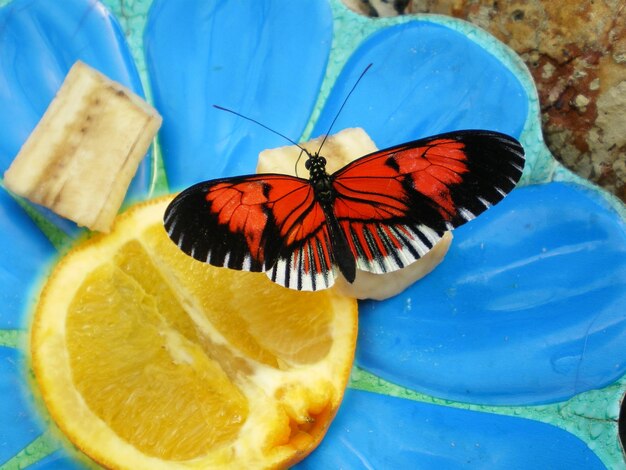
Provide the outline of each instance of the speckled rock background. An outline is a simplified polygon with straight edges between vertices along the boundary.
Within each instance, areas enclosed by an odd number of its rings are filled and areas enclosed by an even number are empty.
[[[575,172],[612,192],[626,203],[626,0],[603,0],[576,2],[545,0],[344,0],[347,6],[358,12],[371,16],[389,16],[407,13],[437,13],[465,19],[485,29],[516,51],[527,64],[536,82],[541,104],[543,131],[546,142],[554,156]]]

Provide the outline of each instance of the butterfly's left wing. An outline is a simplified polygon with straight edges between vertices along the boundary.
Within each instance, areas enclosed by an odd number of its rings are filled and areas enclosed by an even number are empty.
[[[487,131],[458,131],[431,137],[376,152],[356,160],[333,174],[333,183],[336,193],[334,212],[359,269],[376,273],[391,272],[406,266],[427,253],[446,231],[465,223],[498,202],[515,187],[524,167],[524,153],[520,144],[514,139],[503,134]]]
[[[334,282],[333,269],[333,255],[330,250],[329,233],[325,215],[319,203],[315,200],[313,190],[308,180],[280,174],[262,174],[220,179],[196,184],[180,193],[167,208],[164,218],[164,224],[169,236],[184,252],[198,260],[217,266],[222,266],[238,270],[265,272],[274,281],[286,287],[302,290],[314,290],[329,287]]]

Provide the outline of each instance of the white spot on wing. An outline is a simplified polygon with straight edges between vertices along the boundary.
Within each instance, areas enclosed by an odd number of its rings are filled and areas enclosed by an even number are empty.
[[[279,259],[275,264],[272,269],[272,270],[267,273],[269,274],[271,279],[275,275],[275,282],[283,286],[288,287],[286,284],[286,263],[284,259]]]
[[[421,225],[418,227],[422,234],[431,242],[432,246],[433,246],[439,241],[440,237],[434,230],[429,227],[425,225]],[[427,249],[426,252],[430,250],[431,249]]]
[[[520,172],[524,171],[523,170],[523,168],[516,164],[512,162],[511,161],[511,165]]]
[[[171,223],[173,224],[169,225],[167,232],[170,237],[171,238],[177,224],[178,220],[176,219]],[[165,220],[165,225],[168,225],[169,220]],[[172,214],[170,212],[168,219],[170,218]]]
[[[412,247],[417,251],[420,257],[429,251],[429,249],[422,241],[416,231],[409,227],[405,227],[410,233],[412,238],[411,243]]]
[[[252,261],[250,256],[246,254],[243,260],[242,268],[243,269],[241,270],[250,271],[252,265]]]
[[[169,211],[166,216],[164,222],[164,224],[168,225],[171,218],[174,217],[175,213],[174,211]]]
[[[478,197],[478,199],[487,209],[491,207],[492,205],[488,201],[481,197]]]
[[[183,249],[183,242],[185,233],[183,232],[181,232],[180,236],[177,241],[177,246],[181,249]]]
[[[469,221],[475,218],[475,215],[470,211],[465,208],[461,208],[459,209],[459,213],[465,220]]]

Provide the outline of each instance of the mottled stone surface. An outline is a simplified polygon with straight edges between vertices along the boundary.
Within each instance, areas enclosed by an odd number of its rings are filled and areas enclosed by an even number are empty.
[[[588,2],[557,2],[549,0],[344,0],[350,8],[371,16],[387,16],[404,13],[438,13],[468,20],[485,29],[514,49],[525,61],[537,84],[541,104],[543,129],[546,142],[553,154],[567,166],[580,175],[602,186],[626,202],[626,2],[622,0],[600,0]]]

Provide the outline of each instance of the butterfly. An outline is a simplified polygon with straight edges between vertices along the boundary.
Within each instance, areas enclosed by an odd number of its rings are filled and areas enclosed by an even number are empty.
[[[257,174],[217,179],[196,184],[178,194],[165,210],[164,225],[169,236],[181,250],[194,258],[212,265],[239,270],[265,272],[272,281],[292,289],[314,291],[332,286],[339,271],[349,283],[354,281],[357,269],[382,274],[406,267],[426,254],[446,232],[465,223],[500,201],[516,186],[524,167],[524,151],[518,141],[502,133],[480,130],[467,130],[446,133],[414,141],[371,153],[353,161],[332,174],[326,173],[326,160],[319,152],[306,154],[305,168],[310,171],[308,179],[282,174]]]

